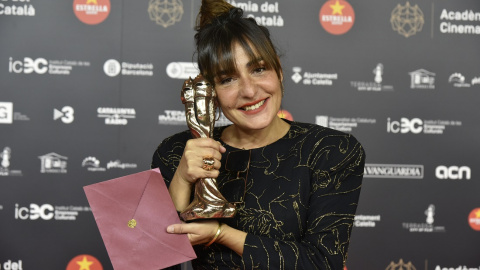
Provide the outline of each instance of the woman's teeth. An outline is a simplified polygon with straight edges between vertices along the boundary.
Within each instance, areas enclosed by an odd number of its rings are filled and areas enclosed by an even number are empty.
[[[256,104],[250,106],[246,106],[242,108],[243,110],[248,111],[254,110],[258,108],[264,104],[265,102],[265,100],[263,100],[261,101]]]

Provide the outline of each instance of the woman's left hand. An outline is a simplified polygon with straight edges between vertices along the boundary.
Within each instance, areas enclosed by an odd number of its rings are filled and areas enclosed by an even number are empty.
[[[213,239],[217,232],[219,226],[219,222],[215,220],[203,220],[201,221],[197,221],[188,223],[176,224],[171,225],[167,227],[167,232],[175,234],[187,234],[188,237],[192,245],[207,244]]]

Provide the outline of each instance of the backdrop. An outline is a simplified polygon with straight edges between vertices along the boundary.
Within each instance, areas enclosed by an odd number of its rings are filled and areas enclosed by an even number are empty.
[[[297,121],[315,123],[354,134],[364,145],[367,155],[364,183],[352,236],[347,265],[348,269],[480,270],[480,238],[479,161],[480,41],[480,2],[476,0],[365,0],[231,1],[232,5],[244,8],[245,13],[270,29],[281,54],[285,80],[284,115]],[[194,52],[193,27],[201,0],[76,0],[64,1],[42,0],[0,0],[0,269],[53,269],[82,270],[113,269],[82,188],[87,185],[149,169],[152,153],[163,138],[187,128],[179,92],[185,79],[197,74]]]

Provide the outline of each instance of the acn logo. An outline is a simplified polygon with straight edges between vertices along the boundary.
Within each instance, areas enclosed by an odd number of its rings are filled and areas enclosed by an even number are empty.
[[[417,118],[409,119],[405,118],[401,118],[400,121],[393,121],[392,122],[390,118],[387,118],[387,132],[390,133],[407,133],[412,132],[410,133],[418,134],[422,132],[423,130],[423,122],[421,119]]]
[[[451,166],[447,167],[448,166],[443,166],[438,166],[435,171],[435,174],[438,179],[464,179],[470,180],[471,178],[471,170],[469,167],[465,166],[460,166],[462,167],[456,166]]]

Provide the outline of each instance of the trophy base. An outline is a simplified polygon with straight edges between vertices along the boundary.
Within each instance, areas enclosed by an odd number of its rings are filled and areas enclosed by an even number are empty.
[[[195,186],[195,191],[193,200],[187,208],[180,214],[180,218],[184,221],[190,221],[200,219],[231,218],[236,214],[236,206],[225,199],[218,189],[216,183],[216,179],[212,178],[204,178],[197,180]]]
[[[221,205],[208,205],[198,202],[200,203],[193,203],[186,209],[180,214],[180,218],[184,221],[191,221],[201,219],[231,218],[234,217],[236,213],[236,208],[234,204],[227,202]]]

